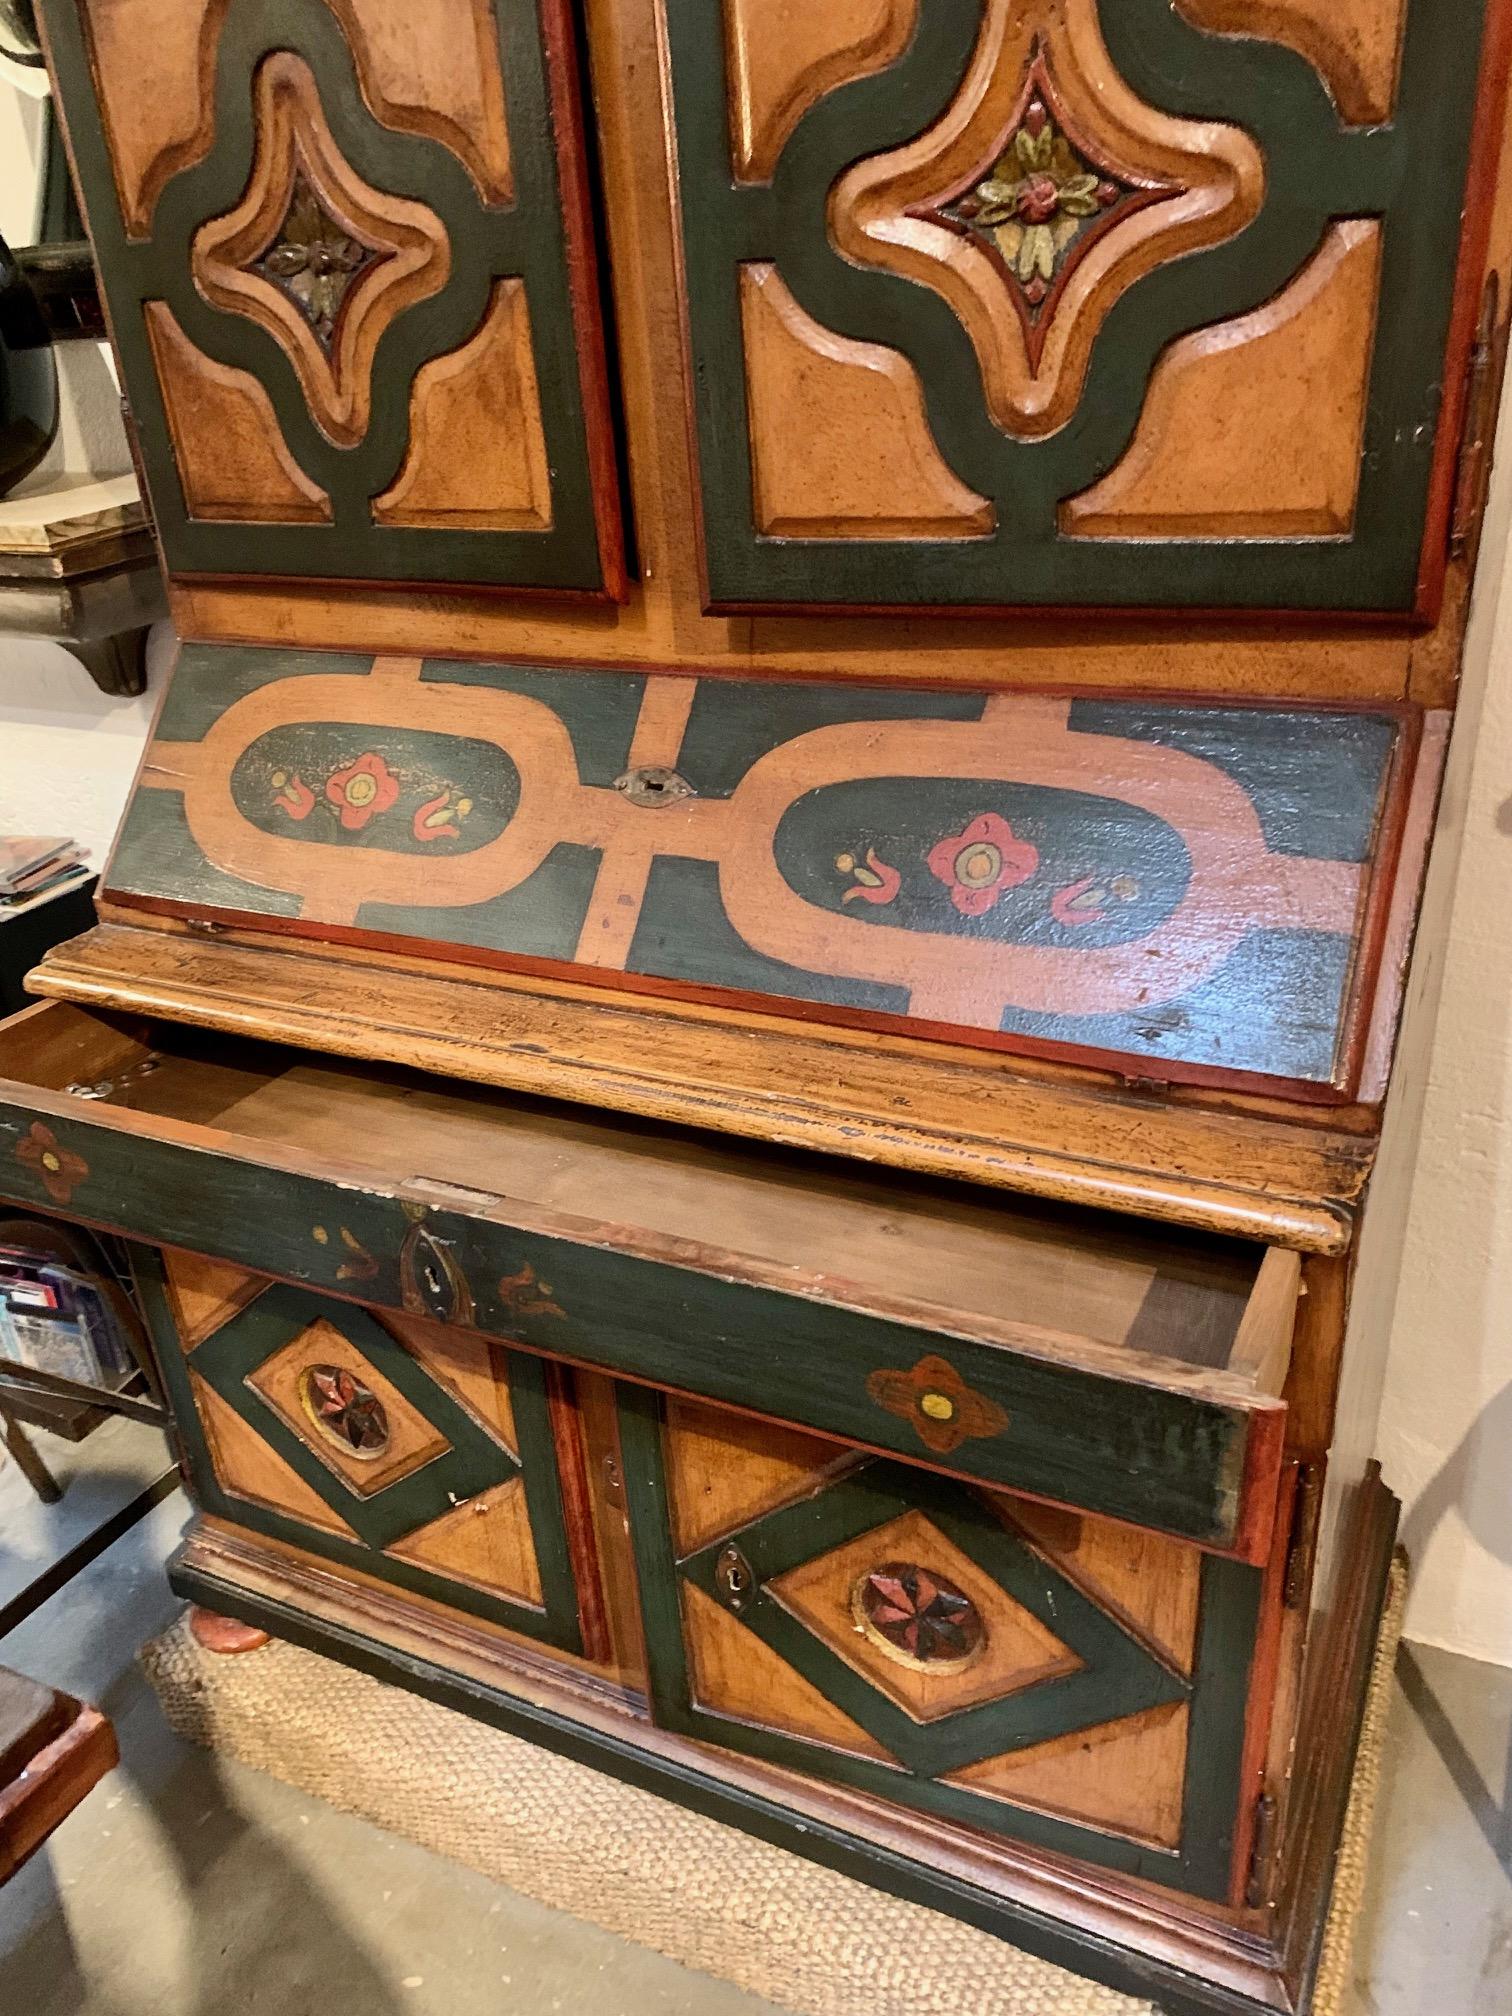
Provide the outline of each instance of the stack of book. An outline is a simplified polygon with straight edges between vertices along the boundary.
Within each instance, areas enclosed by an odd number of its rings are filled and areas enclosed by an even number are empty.
[[[53,895],[84,880],[88,874],[84,851],[69,837],[0,836],[0,916],[46,895]]]

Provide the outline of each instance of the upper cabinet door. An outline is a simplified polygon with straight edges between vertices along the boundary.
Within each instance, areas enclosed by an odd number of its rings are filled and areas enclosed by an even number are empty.
[[[625,569],[568,0],[43,0],[47,38],[168,566],[174,574],[480,584],[600,597],[622,596]]]
[[[708,596],[711,607],[1135,607],[1432,613],[1439,590],[1463,383],[1479,312],[1474,278],[1486,216],[1478,163],[1499,137],[1508,8],[1497,0],[1025,0],[707,0],[666,10]]]

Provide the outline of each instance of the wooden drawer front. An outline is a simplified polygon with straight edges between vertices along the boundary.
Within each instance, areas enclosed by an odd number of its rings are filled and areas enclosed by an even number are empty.
[[[666,9],[708,595],[713,606],[1089,605],[1426,610],[1437,600],[1461,384],[1477,306],[1455,294],[1460,231],[1483,229],[1485,199],[1466,195],[1481,80],[1490,141],[1498,133],[1506,7],[1463,0],[1450,33],[1436,0],[1350,0],[1325,9],[1248,1],[986,0],[984,5],[730,0]]]
[[[627,1390],[622,1399],[621,1435],[656,1717],[665,1727],[973,1826],[1218,1899],[1229,1895],[1241,1820],[1251,1673],[1262,1627],[1265,1574],[1166,1539],[1006,1498],[767,1424]]]
[[[169,572],[506,585],[602,597],[623,594],[624,570],[584,156],[566,0],[428,0],[420,21],[410,0],[332,0],[332,7],[263,0],[228,8],[203,0],[51,0],[41,12]]]
[[[385,1317],[192,1254],[141,1249],[139,1275],[196,1498],[205,1510],[572,1653],[582,1651],[578,1596],[553,1427],[550,1370],[539,1360],[423,1320]]]
[[[1009,1488],[1174,1533],[1217,1550],[1263,1559],[1274,1518],[1287,1411],[1281,1401],[1297,1286],[1296,1256],[1243,1244],[836,1173],[806,1157],[773,1157],[469,1091],[219,1043],[200,1056],[191,1035],[159,1024],[151,1051],[75,1010],[53,1006],[18,1020],[9,1057],[30,1046],[37,1072],[78,1090],[0,1084],[0,1194],[391,1311],[457,1324],[561,1358],[768,1415]]]

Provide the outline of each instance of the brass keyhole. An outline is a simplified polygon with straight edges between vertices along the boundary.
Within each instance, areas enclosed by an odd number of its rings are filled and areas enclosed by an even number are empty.
[[[715,1565],[715,1584],[721,1599],[732,1612],[739,1614],[747,1607],[756,1590],[756,1581],[750,1565],[738,1547],[731,1543],[721,1550]]]
[[[653,809],[666,806],[695,795],[694,787],[676,771],[666,766],[642,766],[625,772],[615,780],[614,788],[635,805]]]

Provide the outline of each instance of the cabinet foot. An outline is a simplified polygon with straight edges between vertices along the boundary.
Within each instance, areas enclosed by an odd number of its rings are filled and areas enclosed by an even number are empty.
[[[190,1629],[197,1643],[208,1651],[218,1654],[233,1655],[256,1651],[270,1642],[270,1633],[195,1604],[190,1606],[189,1615]]]

